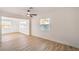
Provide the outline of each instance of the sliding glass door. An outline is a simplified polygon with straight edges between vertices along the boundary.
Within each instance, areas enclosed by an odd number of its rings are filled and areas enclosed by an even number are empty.
[[[29,35],[29,20],[21,20],[19,23],[19,32],[25,34]]]

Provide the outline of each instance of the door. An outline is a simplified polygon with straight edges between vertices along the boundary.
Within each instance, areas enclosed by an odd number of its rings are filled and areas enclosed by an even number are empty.
[[[27,20],[22,20],[24,21],[20,21],[19,24],[19,32],[25,34],[29,35],[29,21]]]

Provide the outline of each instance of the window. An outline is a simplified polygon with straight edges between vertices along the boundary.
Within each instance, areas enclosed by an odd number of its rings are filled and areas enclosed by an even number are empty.
[[[50,18],[43,18],[45,19],[40,19],[40,29],[43,31],[49,31],[50,29]]]
[[[7,28],[11,28],[12,26],[12,22],[8,20],[2,20],[2,29]]]

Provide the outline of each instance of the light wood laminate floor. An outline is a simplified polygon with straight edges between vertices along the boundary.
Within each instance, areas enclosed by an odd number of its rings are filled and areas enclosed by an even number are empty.
[[[77,48],[76,48],[69,46],[65,45],[55,42],[44,39],[38,38],[39,37],[29,36],[19,33],[10,33],[12,34],[8,34],[2,35],[2,38],[0,46],[0,51],[79,51],[79,49]]]

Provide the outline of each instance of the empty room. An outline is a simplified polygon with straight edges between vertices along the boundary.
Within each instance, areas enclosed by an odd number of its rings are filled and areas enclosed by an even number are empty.
[[[79,51],[79,8],[77,7],[0,7],[0,51]]]

